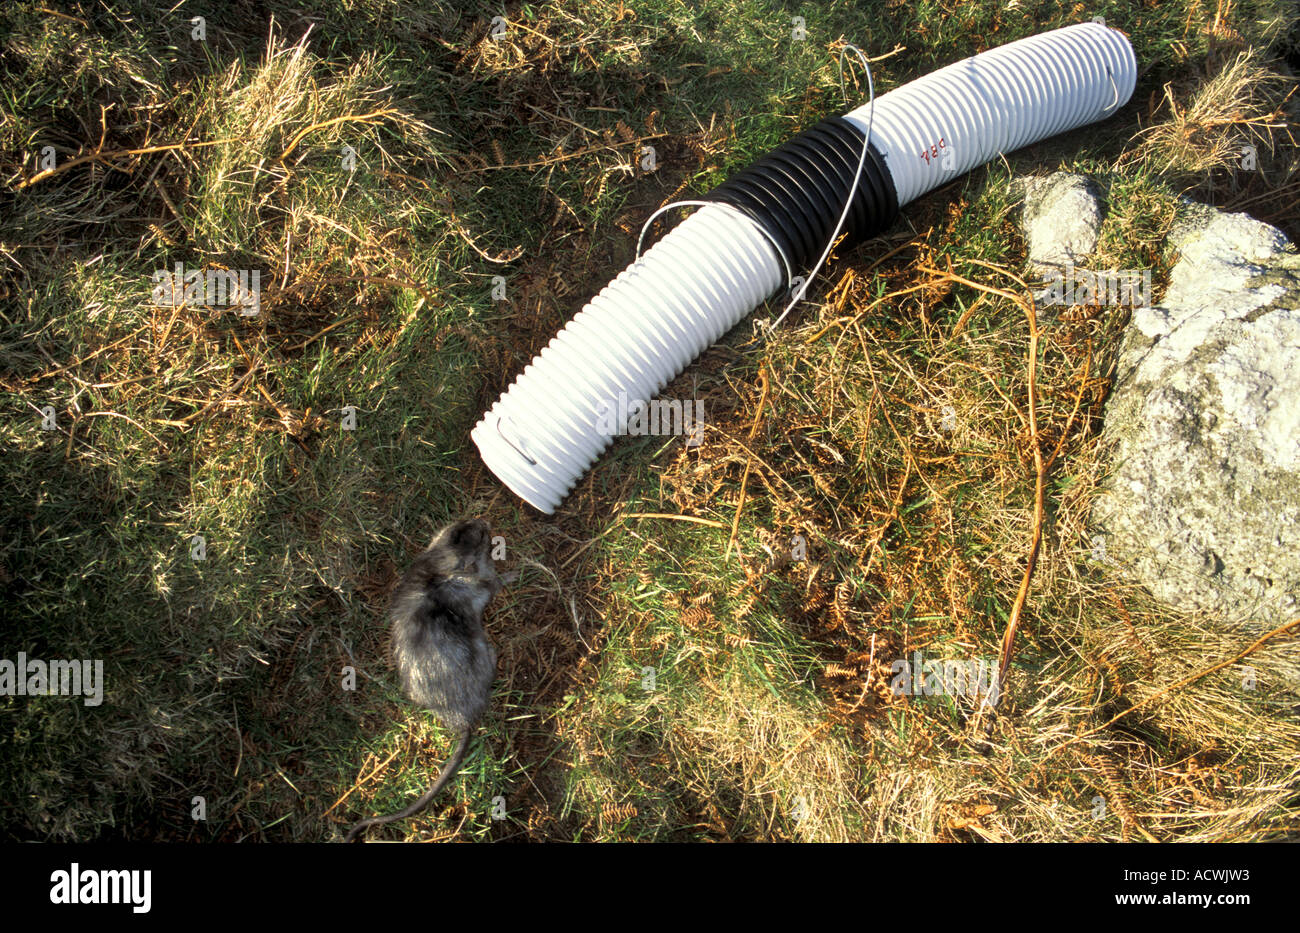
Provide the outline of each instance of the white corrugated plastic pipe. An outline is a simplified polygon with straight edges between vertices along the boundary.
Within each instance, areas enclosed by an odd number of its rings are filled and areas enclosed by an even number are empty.
[[[597,295],[550,342],[479,421],[471,435],[486,465],[506,486],[535,508],[550,515],[612,440],[607,413],[621,398],[635,403],[652,399],[692,360],[786,283],[786,268],[804,269],[834,232],[855,174],[870,119],[870,160],[855,192],[848,230],[856,238],[880,233],[904,204],[999,155],[1108,116],[1129,100],[1137,78],[1135,57],[1124,34],[1097,23],[1084,23],[1020,40],[954,64],[905,85],[864,106],[802,134],[709,194],[710,203],[674,228]]]

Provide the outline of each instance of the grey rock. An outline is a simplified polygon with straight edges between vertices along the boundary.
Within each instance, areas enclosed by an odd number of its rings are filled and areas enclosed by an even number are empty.
[[[1050,176],[1026,178],[1023,183],[1025,197],[1022,220],[1027,246],[1030,271],[1037,276],[1056,276],[1089,256],[1095,249],[1103,216],[1100,194],[1095,184],[1086,176],[1058,171]]]
[[[1159,306],[1136,308],[1120,345],[1115,385],[1106,405],[1103,436],[1113,444],[1112,473],[1090,516],[1106,556],[1165,601],[1181,609],[1205,611],[1225,625],[1259,631],[1300,615],[1300,258],[1283,233],[1244,214],[1227,214],[1186,201],[1168,241],[1178,253],[1167,292]]]

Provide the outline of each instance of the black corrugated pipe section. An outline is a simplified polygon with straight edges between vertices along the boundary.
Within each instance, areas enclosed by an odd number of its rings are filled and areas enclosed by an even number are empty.
[[[821,122],[778,147],[708,193],[703,199],[732,205],[760,224],[781,247],[793,268],[805,268],[819,257],[836,225],[853,182],[862,153],[864,132],[845,118],[837,116]],[[893,180],[879,151],[871,144],[845,225],[847,246],[871,238],[886,230],[898,216],[899,206]]]

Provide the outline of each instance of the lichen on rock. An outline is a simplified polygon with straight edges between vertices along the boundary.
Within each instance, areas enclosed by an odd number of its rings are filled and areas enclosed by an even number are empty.
[[[1186,201],[1167,243],[1179,254],[1160,305],[1135,309],[1119,349],[1114,387],[1105,407],[1103,436],[1112,445],[1111,474],[1091,513],[1095,532],[1104,536],[1106,554],[1163,600],[1182,609],[1205,611],[1226,624],[1253,629],[1271,627],[1300,615],[1300,258],[1283,233],[1244,214],[1228,214]]]

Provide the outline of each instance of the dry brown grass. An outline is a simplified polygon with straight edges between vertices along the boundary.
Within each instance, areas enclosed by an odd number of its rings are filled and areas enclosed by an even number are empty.
[[[1137,155],[1158,173],[1202,178],[1243,163],[1243,147],[1254,146],[1260,158],[1273,154],[1288,127],[1285,115],[1285,100],[1295,89],[1264,61],[1264,56],[1257,49],[1243,49],[1209,72],[1196,87],[1187,102],[1181,104],[1171,84],[1164,87],[1163,120],[1143,131]]]
[[[918,269],[923,265],[996,281],[964,257],[1013,261],[1018,235],[994,186],[973,205],[950,190],[907,210],[913,231],[871,245],[766,347],[710,349],[667,394],[702,397],[711,416],[703,449],[619,443],[551,519],[528,513],[483,467],[465,437],[469,425],[565,319],[627,259],[642,217],[837,104],[832,55],[789,56],[746,3],[709,18],[682,4],[619,15],[607,4],[545,6],[502,41],[487,39],[488,19],[422,7],[395,26],[395,59],[370,54],[390,8],[361,2],[339,14],[357,29],[346,58],[262,30],[216,68],[187,46],[188,81],[173,95],[150,67],[149,37],[129,23],[111,37],[30,11],[6,58],[62,79],[56,120],[37,94],[0,124],[6,150],[51,138],[65,169],[20,188],[31,160],[6,158],[12,222],[1,245],[23,314],[9,312],[1,388],[25,417],[34,402],[58,402],[64,433],[48,439],[10,419],[6,495],[21,539],[1,554],[0,581],[28,599],[27,637],[79,643],[90,604],[103,606],[85,649],[120,663],[111,729],[32,716],[5,794],[15,833],[63,838],[314,839],[422,788],[447,739],[387,687],[382,609],[399,567],[448,514],[487,514],[526,573],[494,606],[488,622],[501,657],[495,707],[456,794],[404,829],[411,838],[928,840],[1229,839],[1276,837],[1295,826],[1293,696],[1276,682],[1296,643],[1270,642],[1250,657],[1262,687],[1244,693],[1232,668],[1170,689],[1242,650],[1241,642],[1160,608],[1088,560],[1087,512],[1106,460],[1095,440],[1118,317],[1089,308],[1045,328],[1038,366],[1038,445],[1027,419],[1025,318],[1012,303]],[[1034,450],[1061,449],[1044,488],[1045,518],[1006,699],[986,736],[971,698],[894,696],[890,663],[920,649],[929,657],[995,657],[1033,533]],[[881,78],[900,81],[971,51],[971,22],[989,25],[976,44],[1044,26],[1003,8],[913,22],[916,5],[894,4],[885,19],[842,6],[825,11],[908,53],[879,60]],[[147,303],[148,271],[177,258],[265,270],[260,319]],[[1181,59],[1167,144],[1227,152],[1214,135],[1267,130],[1238,73],[1202,101]],[[1134,196],[1112,206],[1115,262],[1156,264],[1164,204]],[[1135,42],[1160,49],[1183,9],[1143,11]],[[195,826],[175,788],[207,787],[224,822]],[[175,542],[198,527],[220,544],[206,568],[192,568]],[[512,303],[489,304],[480,285],[498,269],[509,272]],[[363,432],[341,433],[336,409],[363,396]],[[336,672],[346,663],[362,670],[363,690],[340,700]],[[642,178],[633,156],[647,139],[659,148],[661,170]],[[492,821],[483,802],[507,794],[509,820]],[[339,165],[345,141],[360,150],[355,177]],[[792,535],[808,539],[808,561],[790,559]],[[642,667],[658,670],[660,690],[642,689]]]
[[[705,451],[682,448],[662,475],[660,497],[645,509],[730,520],[746,476],[745,517],[757,534],[731,564],[741,574],[731,586],[715,585],[719,611],[682,610],[680,634],[617,598],[607,611],[630,621],[622,649],[635,655],[640,631],[659,630],[653,640],[708,657],[687,698],[652,716],[629,699],[645,729],[658,722],[662,738],[652,764],[628,763],[616,749],[622,713],[601,705],[595,682],[572,726],[583,795],[642,802],[667,781],[704,833],[718,837],[940,841],[1237,840],[1274,837],[1291,830],[1300,730],[1289,715],[1285,672],[1300,650],[1288,634],[1251,653],[1261,690],[1242,691],[1238,664],[1185,684],[1184,680],[1241,652],[1249,643],[1170,611],[1088,559],[1087,515],[1107,462],[1097,432],[1110,374],[1110,353],[1123,309],[1083,308],[1043,327],[1038,362],[1038,430],[1047,466],[1043,543],[1025,600],[1023,628],[999,714],[981,726],[973,699],[892,696],[888,663],[920,649],[929,657],[996,657],[1007,613],[1024,578],[1034,516],[1035,459],[1028,411],[1027,322],[1014,302],[964,287],[914,261],[932,248],[919,240],[879,270],[897,303],[885,313],[866,280],[847,271],[811,319],[777,337],[734,413],[715,426]],[[796,688],[777,699],[741,676],[747,654],[771,664],[783,656],[778,631],[812,651],[816,703]],[[809,562],[790,561],[787,540],[796,531],[809,537]],[[732,817],[721,825],[706,801],[726,799]],[[989,302],[973,315],[952,304],[954,286],[967,304]],[[660,820],[687,818],[661,802]],[[790,816],[794,799],[804,801],[803,821]]]

